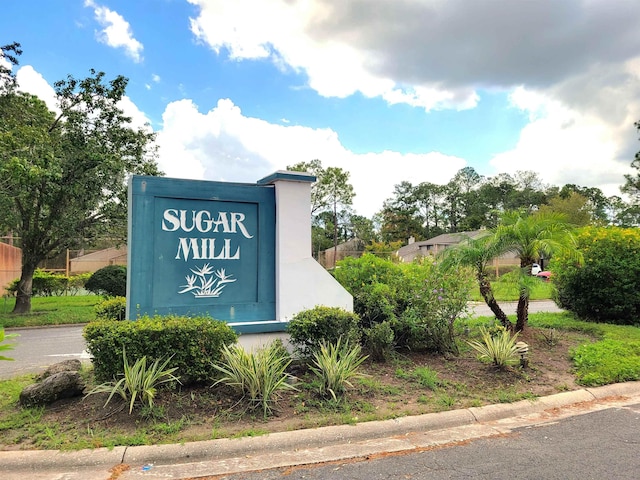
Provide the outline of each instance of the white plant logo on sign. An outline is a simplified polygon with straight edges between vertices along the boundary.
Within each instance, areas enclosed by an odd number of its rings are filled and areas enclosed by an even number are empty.
[[[233,279],[231,274],[227,275],[224,268],[219,269],[214,271],[214,268],[207,263],[200,268],[190,269],[194,274],[185,276],[187,284],[181,286],[182,290],[177,293],[181,294],[191,292],[196,298],[219,297],[222,291],[226,286],[227,283],[235,282],[238,279]]]

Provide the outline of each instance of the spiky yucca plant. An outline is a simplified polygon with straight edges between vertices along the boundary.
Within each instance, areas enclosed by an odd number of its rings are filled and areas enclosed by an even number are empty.
[[[476,340],[467,342],[470,346],[480,354],[478,358],[490,360],[495,367],[504,368],[507,366],[518,362],[519,358],[518,350],[515,345],[518,335],[518,333],[512,335],[507,329],[500,327],[497,333],[492,336],[485,328],[481,327],[480,331],[482,338],[482,342]]]
[[[351,346],[348,342],[342,343],[341,338],[334,344],[322,342],[319,349],[314,352],[312,364],[309,369],[318,376],[321,382],[319,389],[319,393],[325,397],[328,393],[332,396],[334,400],[345,392],[347,386],[353,387],[350,381],[352,379],[367,376],[357,370],[367,357],[361,355],[361,348],[358,344]]]
[[[240,345],[235,344],[230,347],[225,345],[222,350],[222,361],[212,366],[223,374],[223,378],[219,379],[214,385],[221,383],[231,386],[249,399],[251,409],[261,407],[266,418],[272,411],[271,405],[277,401],[278,393],[283,390],[297,390],[288,380],[295,378],[285,371],[291,362],[290,356],[280,342],[273,342],[268,346],[252,352],[246,352]]]
[[[166,383],[176,382],[180,383],[179,378],[173,375],[177,368],[166,368],[172,357],[161,363],[159,359],[147,367],[147,360],[146,356],[141,357],[132,365],[130,365],[126,355],[125,349],[123,349],[124,375],[120,380],[101,384],[92,389],[87,395],[106,392],[110,394],[104,406],[105,408],[114,395],[118,394],[124,401],[129,402],[129,413],[131,414],[137,401],[144,404],[146,403],[149,407],[153,407],[153,402],[159,386]]]

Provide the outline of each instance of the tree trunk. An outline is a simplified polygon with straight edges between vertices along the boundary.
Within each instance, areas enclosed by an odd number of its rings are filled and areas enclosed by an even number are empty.
[[[486,303],[495,316],[508,331],[513,331],[513,325],[506,315],[502,310],[496,300],[493,294],[491,285],[486,276],[482,276],[479,281],[480,292]]]
[[[516,331],[519,332],[523,331],[526,327],[528,323],[528,313],[529,299],[529,295],[523,292],[521,292],[518,302],[517,309],[517,316]]]
[[[519,332],[523,331],[526,327],[528,323],[529,291],[524,287],[520,292],[517,308],[517,314],[516,331]],[[521,259],[521,269],[527,269],[525,273],[527,275],[531,275],[532,264],[538,259],[526,257],[526,258]]]
[[[27,263],[22,266],[21,276],[17,288],[15,306],[12,313],[17,314],[25,314],[31,312],[31,305],[32,289],[33,277],[36,267],[37,266]]]

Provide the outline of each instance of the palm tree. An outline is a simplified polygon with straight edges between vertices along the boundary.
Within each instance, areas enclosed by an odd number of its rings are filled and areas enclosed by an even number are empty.
[[[532,265],[544,254],[548,259],[553,253],[565,252],[579,260],[579,254],[576,249],[571,225],[566,222],[564,215],[552,212],[539,212],[531,215],[520,212],[508,212],[503,214],[497,228],[481,238],[471,239],[457,247],[443,251],[443,266],[461,265],[473,268],[483,298],[495,316],[505,328],[511,331],[523,331],[528,323],[528,311],[530,294]],[[491,260],[505,253],[515,253],[520,261],[520,268],[517,275],[519,292],[517,311],[517,320],[514,326],[495,299],[491,285],[486,272],[486,267]]]
[[[487,231],[487,234],[479,238],[474,239],[470,238],[454,248],[444,250],[441,255],[442,265],[445,269],[454,265],[470,267],[474,270],[480,293],[487,305],[504,327],[511,331],[513,330],[513,325],[508,318],[495,299],[491,284],[487,274],[487,265],[494,258],[502,254],[504,250],[502,246],[492,232]]]
[[[516,332],[524,330],[528,323],[528,312],[530,293],[530,283],[526,281],[531,278],[531,268],[543,255],[548,258],[555,253],[565,252],[579,260],[579,254],[576,249],[575,239],[572,234],[573,226],[566,221],[566,217],[562,214],[551,212],[540,212],[528,215],[517,212],[508,212],[503,215],[500,223],[493,234],[494,241],[503,249],[503,253],[514,252],[520,260],[519,295],[517,310],[517,322],[515,328]]]

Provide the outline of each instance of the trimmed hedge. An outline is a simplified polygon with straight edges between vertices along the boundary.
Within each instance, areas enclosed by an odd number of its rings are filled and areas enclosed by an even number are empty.
[[[126,286],[127,278],[126,267],[119,265],[110,265],[100,269],[93,273],[85,285],[86,289],[94,293],[109,296],[126,296]]]
[[[287,327],[287,331],[290,335],[290,341],[298,353],[304,357],[311,357],[323,341],[327,343],[336,344],[339,338],[343,343],[348,343],[352,345],[359,344],[361,335],[359,326],[360,318],[355,314],[336,307],[318,306],[312,309],[300,312],[293,317]]]
[[[75,295],[82,289],[89,278],[90,274],[84,274],[74,275],[67,278],[64,274],[56,274],[40,269],[36,269],[33,276],[32,283],[32,295],[46,297],[67,294]],[[14,296],[17,292],[18,284],[20,279],[16,278],[5,289]]]
[[[183,384],[206,382],[210,381],[217,375],[211,365],[222,358],[221,353],[223,345],[229,345],[237,342],[237,335],[227,323],[204,317],[199,317],[157,316],[152,318],[143,317],[135,321],[98,321],[90,323],[85,327],[83,334],[87,344],[87,350],[93,357],[94,372],[98,382],[110,381],[123,374],[123,348],[126,349],[128,360],[132,363],[144,356],[151,362],[168,358],[173,355],[169,367],[177,367],[176,376],[180,376]]]
[[[126,314],[126,297],[117,296],[108,298],[98,303],[94,308],[96,314],[96,318],[102,320],[125,320]]]

